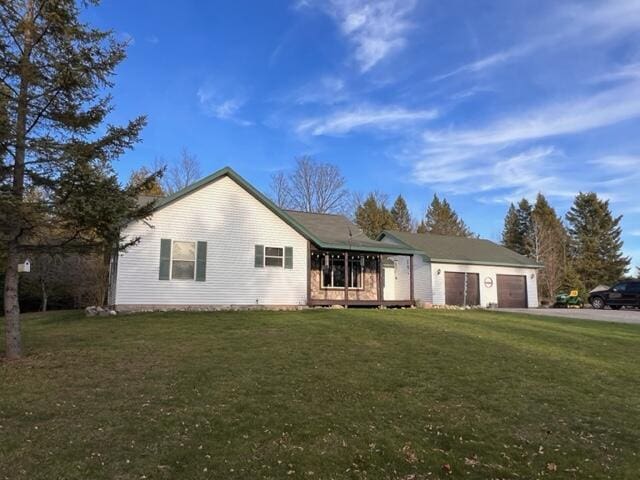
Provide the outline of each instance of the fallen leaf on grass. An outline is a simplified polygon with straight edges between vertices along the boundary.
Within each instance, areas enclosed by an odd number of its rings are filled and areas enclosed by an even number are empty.
[[[556,464],[551,462],[552,463],[547,463],[546,467],[548,471],[555,472],[557,471],[557,466]]]
[[[474,454],[473,456],[469,458],[465,457],[465,465],[469,465],[474,466],[479,464],[480,463],[478,459],[477,455]]]
[[[408,463],[413,464],[418,462],[418,458],[416,452],[412,449],[410,444],[408,443],[403,446],[402,451],[405,457],[405,459]]]

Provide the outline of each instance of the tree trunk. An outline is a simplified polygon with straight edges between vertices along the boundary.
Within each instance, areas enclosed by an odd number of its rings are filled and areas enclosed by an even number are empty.
[[[7,359],[12,360],[18,359],[22,356],[21,345],[20,318],[20,313],[18,295],[18,270],[19,256],[17,248],[12,242],[9,246],[7,254],[7,262],[5,275],[4,292],[5,333],[5,339],[6,345],[5,352]]]
[[[41,303],[41,309],[42,313],[47,311],[48,301],[48,296],[46,283],[43,277],[40,279],[41,287],[41,292],[42,296]]]
[[[21,234],[24,221],[23,214],[23,205],[25,178],[25,163],[27,143],[27,129],[30,62],[34,8],[33,0],[28,0],[27,5],[24,24],[24,41],[22,57],[20,61],[20,85],[17,100],[15,136],[15,146],[12,187],[11,191],[15,204],[9,217],[12,228],[9,237],[7,248],[7,268],[5,274],[4,298],[6,357],[11,360],[20,358],[22,354],[20,327],[20,316],[18,288],[19,238]]]

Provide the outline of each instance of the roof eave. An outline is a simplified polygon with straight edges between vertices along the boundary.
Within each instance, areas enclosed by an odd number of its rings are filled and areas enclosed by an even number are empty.
[[[330,250],[334,250],[377,253],[386,253],[404,255],[411,255],[422,254],[422,252],[416,250],[403,248],[395,248],[392,246],[363,246],[331,243],[319,242],[314,241],[314,243],[318,248]]]
[[[460,264],[474,265],[495,266],[499,266],[513,268],[524,268],[539,269],[545,266],[541,264],[523,264],[503,262],[477,261],[454,259],[443,259],[433,258],[430,259],[431,263],[437,263]]]

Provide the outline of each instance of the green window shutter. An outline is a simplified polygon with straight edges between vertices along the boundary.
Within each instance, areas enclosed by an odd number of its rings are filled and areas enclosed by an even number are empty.
[[[202,241],[198,241],[197,244],[196,270],[195,281],[206,281],[206,272],[207,242]]]
[[[284,264],[284,268],[288,269],[292,269],[293,267],[293,248],[291,247],[285,247],[284,253],[285,251]]]
[[[254,264],[256,268],[263,268],[264,266],[264,246],[262,245],[255,245],[255,264]]]
[[[159,279],[160,280],[169,280],[170,278],[171,249],[172,245],[171,239],[161,239],[160,252]]]

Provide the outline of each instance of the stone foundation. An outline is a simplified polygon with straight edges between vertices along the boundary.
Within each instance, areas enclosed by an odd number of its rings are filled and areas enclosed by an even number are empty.
[[[251,310],[280,311],[287,311],[302,310],[308,308],[306,305],[217,305],[169,305],[147,304],[125,304],[112,307],[119,313],[165,312],[179,311],[184,312],[205,312],[228,311],[247,311]]]

